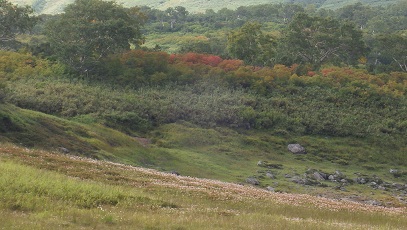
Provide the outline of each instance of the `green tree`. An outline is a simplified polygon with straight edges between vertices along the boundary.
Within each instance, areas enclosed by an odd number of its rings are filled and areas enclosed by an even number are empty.
[[[0,0],[0,49],[5,49],[10,48],[9,45],[15,43],[16,34],[23,33],[32,29],[37,22],[37,18],[32,15],[33,11],[31,7],[27,6],[23,7],[20,7],[11,3],[6,0]]]
[[[59,59],[70,66],[79,73],[87,74],[93,71],[101,59],[113,53],[129,50],[131,45],[139,46],[142,42],[143,38],[140,30],[145,20],[138,8],[134,8],[126,9],[112,1],[92,0],[77,0],[72,4],[67,6],[64,13],[58,18],[52,21],[47,25],[46,34],[49,40],[51,47]]]
[[[384,35],[379,35],[375,38],[373,47],[372,52],[372,63],[376,68],[379,67],[379,69],[385,69],[395,71],[402,71],[407,72],[407,37],[405,36],[394,34],[382,34]],[[385,68],[380,67],[385,64]]]
[[[255,65],[270,65],[274,63],[273,59],[275,54],[275,41],[272,36],[265,34],[261,31],[261,25],[258,23],[249,22],[244,24],[241,28],[231,32],[228,36],[228,44],[227,46],[229,54],[234,58],[243,60],[246,64]]]
[[[174,28],[175,23],[177,23],[185,21],[187,16],[189,15],[189,12],[185,9],[187,8],[180,6],[178,6],[174,8],[171,7],[166,9],[165,12],[166,12],[168,17],[169,17],[171,30],[175,29]]]
[[[290,56],[292,61],[306,63],[314,65],[314,67],[318,67],[322,64],[328,62],[335,62],[333,63],[343,62],[349,64],[354,64],[358,62],[356,61],[366,53],[366,46],[363,40],[361,31],[356,29],[353,24],[347,22],[343,23],[337,20],[329,18],[312,17],[304,13],[301,13],[296,15],[285,31],[282,46],[286,55]]]
[[[342,8],[336,11],[337,17],[342,20],[349,20],[353,22],[358,25],[359,28],[362,29],[366,28],[367,24],[371,18],[373,18],[376,14],[375,10],[370,7],[359,2],[352,5],[349,5]]]

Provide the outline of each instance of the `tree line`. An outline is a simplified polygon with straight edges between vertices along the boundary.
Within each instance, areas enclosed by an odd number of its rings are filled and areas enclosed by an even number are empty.
[[[335,11],[315,8],[309,5],[305,7],[295,4],[274,4],[240,7],[235,10],[223,9],[216,12],[211,10],[198,14],[190,14],[182,5],[162,11],[145,7],[126,8],[112,1],[90,0],[77,0],[66,8],[64,13],[54,16],[33,16],[32,8],[13,5],[6,0],[1,0],[0,29],[0,42],[3,49],[11,49],[18,46],[16,35],[29,31],[35,31],[45,39],[32,39],[27,49],[33,53],[65,63],[72,71],[83,76],[100,73],[99,67],[103,60],[114,54],[120,53],[135,48],[141,48],[146,36],[153,33],[184,33],[200,31],[204,39],[184,43],[179,52],[192,52],[218,55],[225,59],[241,59],[248,65],[264,67],[272,67],[277,64],[289,66],[300,63],[303,73],[318,69],[325,64],[332,64],[340,66],[359,66],[373,72],[398,71],[407,71],[407,58],[406,17],[407,4],[403,2],[385,7],[370,7],[359,3],[345,7]],[[211,31],[220,36],[209,37],[204,36]],[[160,50],[159,43],[155,50]]]

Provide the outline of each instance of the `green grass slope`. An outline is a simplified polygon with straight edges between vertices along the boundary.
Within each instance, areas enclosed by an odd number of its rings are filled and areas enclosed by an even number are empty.
[[[44,149],[61,154],[65,154],[76,155],[157,169],[166,172],[175,171],[181,175],[214,179],[230,182],[247,184],[247,178],[255,178],[258,182],[258,187],[263,189],[270,187],[279,192],[310,194],[340,199],[348,199],[364,203],[373,203],[388,206],[405,206],[405,194],[407,179],[406,167],[402,164],[396,165],[385,160],[378,164],[374,159],[374,154],[387,154],[386,147],[381,148],[363,139],[343,138],[330,138],[310,136],[297,137],[252,130],[240,131],[227,128],[202,128],[187,122],[179,122],[160,126],[140,137],[133,137],[96,123],[83,124],[28,110],[24,110],[11,105],[3,104],[0,107],[0,140],[3,144],[12,143],[32,149]],[[335,175],[338,170],[345,182],[327,180],[323,181],[314,180],[313,173],[318,172]],[[288,152],[287,147],[288,143],[300,143],[307,148],[308,155],[294,155]],[[370,183],[359,184],[354,181],[362,177]],[[397,175],[389,173],[390,168],[399,170]],[[372,182],[377,183],[382,187],[372,186]]]
[[[36,150],[31,150],[8,144],[0,144],[0,227],[5,229],[148,229],[311,229],[403,229],[407,225],[406,208],[385,208],[359,204],[347,201],[337,201],[305,195],[293,195],[282,193],[273,193],[251,187],[210,180],[178,176],[145,169],[139,168]]]
[[[12,105],[0,104],[0,141],[5,143],[8,142],[15,143],[21,146],[31,148],[42,149],[85,156],[100,159],[120,160],[123,163],[134,163],[139,161],[143,161],[142,157],[145,149],[136,138],[124,134],[120,132],[97,124],[89,125],[83,124],[28,110],[21,109]],[[130,157],[132,152],[137,152],[138,154],[134,154]]]

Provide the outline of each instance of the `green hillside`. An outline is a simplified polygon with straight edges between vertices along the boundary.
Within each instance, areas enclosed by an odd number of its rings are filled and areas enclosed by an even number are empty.
[[[65,14],[33,16],[29,8],[21,8],[2,0],[0,43],[0,229],[303,229],[404,229],[407,223],[407,46],[405,9],[407,5],[403,3],[388,7],[370,7],[357,4],[333,11],[304,8],[297,5],[260,5],[200,14],[189,14],[181,7],[166,11],[143,7],[143,14],[102,0],[81,0],[67,8]],[[33,1],[35,9],[47,9],[48,2]]]
[[[257,5],[261,4],[290,3],[297,2],[300,4],[314,4],[320,8],[335,9],[348,5],[354,4],[357,2],[361,2],[370,6],[378,6],[391,4],[401,1],[399,0],[389,0],[385,1],[371,0],[354,1],[354,0],[304,0],[297,1],[279,0],[252,0],[248,1],[242,0],[220,0],[216,1],[198,0],[186,0],[182,1],[178,0],[152,0],[148,1],[142,0],[117,0],[117,2],[122,4],[127,7],[138,6],[144,5],[162,10],[164,10],[170,7],[183,6],[190,12],[203,12],[207,9],[219,10],[223,8],[235,9],[241,6]],[[38,14],[54,14],[61,13],[66,5],[74,2],[74,0],[11,0],[10,2],[22,5],[29,5],[33,7]]]
[[[3,143],[0,147],[0,227],[6,229],[185,229],[271,229],[404,229],[407,224],[406,208],[386,208],[359,204],[347,201],[340,201],[305,195],[293,195],[282,193],[274,193],[251,187],[211,180],[165,174],[152,170],[64,155],[57,153],[27,149]]]
[[[205,64],[186,67],[184,63],[170,64],[168,68],[182,67],[188,78],[197,82],[184,85],[175,85],[169,82],[163,85],[147,86],[137,89],[126,89],[117,85],[112,88],[109,84],[89,82],[65,78],[60,71],[61,66],[30,55],[3,51],[0,72],[6,89],[3,96],[6,103],[0,104],[0,139],[3,144],[11,143],[26,147],[82,156],[157,169],[166,172],[175,171],[182,175],[248,184],[255,183],[260,189],[269,187],[278,192],[302,193],[393,206],[405,206],[405,185],[407,181],[406,154],[406,125],[405,74],[381,75],[383,81],[362,71],[337,68],[322,69],[326,77],[293,76],[286,67],[278,66],[266,74],[267,78],[262,79],[260,75],[251,80],[268,81],[275,85],[273,93],[269,96],[226,86],[221,80],[205,74]],[[289,152],[286,146],[297,142],[306,148],[307,154],[296,155]],[[138,58],[152,59],[147,55],[164,55],[160,53],[133,51]],[[316,179],[315,172],[333,176],[333,179]],[[241,79],[229,75],[225,80],[238,83]],[[173,81],[185,80],[185,76],[181,74]],[[36,67],[30,66],[35,61]],[[340,76],[345,71],[349,74]]]

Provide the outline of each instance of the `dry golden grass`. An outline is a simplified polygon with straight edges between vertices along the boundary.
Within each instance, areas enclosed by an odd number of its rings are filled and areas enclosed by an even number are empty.
[[[154,170],[43,151],[18,147],[13,145],[3,144],[0,148],[0,162],[12,162],[8,166],[10,173],[13,165],[20,171],[46,176],[33,178],[30,184],[40,183],[47,190],[47,178],[54,178],[48,189],[52,190],[69,182],[70,186],[69,194],[75,194],[75,182],[79,192],[85,189],[98,205],[82,207],[77,205],[82,198],[56,196],[36,195],[34,191],[19,194],[24,201],[32,203],[24,210],[3,205],[0,211],[3,221],[2,228],[19,225],[15,229],[26,229],[39,225],[39,229],[60,226],[64,226],[68,229],[83,228],[105,229],[110,227],[128,229],[326,229],[403,229],[407,224],[407,208],[390,208],[366,205],[347,201],[340,201],[312,196],[270,192],[258,188],[212,180],[172,175]],[[113,200],[112,204],[103,203],[104,199]],[[16,171],[16,178],[25,177]],[[39,208],[37,202],[44,202],[43,207]],[[34,194],[37,198],[30,198],[28,194]],[[104,196],[100,200],[95,196]],[[3,202],[12,202],[3,198]],[[95,192],[88,192],[91,187]],[[90,187],[83,187],[88,183]],[[55,194],[51,192],[42,194]],[[4,164],[0,164],[4,168]]]

